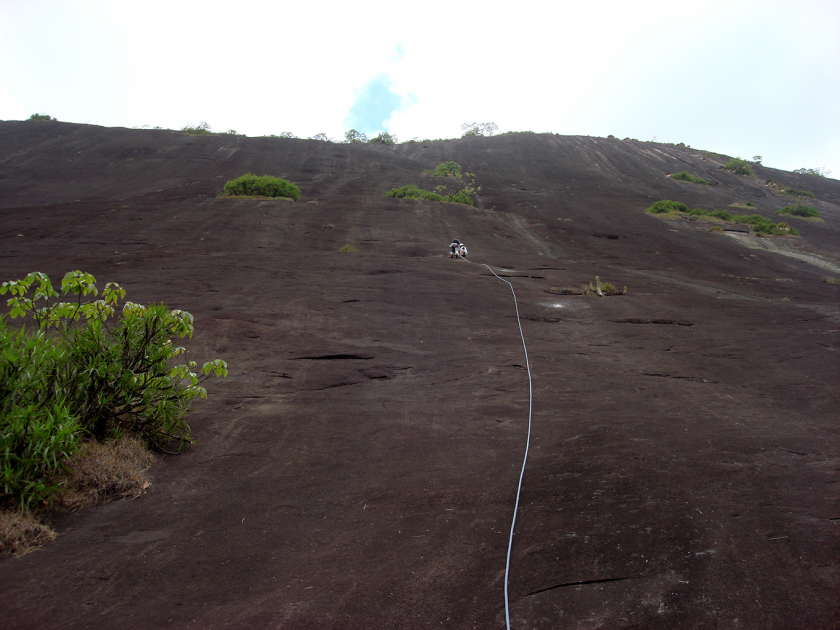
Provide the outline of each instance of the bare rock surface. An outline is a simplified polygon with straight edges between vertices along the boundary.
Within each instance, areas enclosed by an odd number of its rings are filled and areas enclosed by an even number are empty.
[[[16,279],[38,269],[56,279],[73,268],[122,285],[133,302],[163,302],[195,314],[194,359],[227,359],[231,376],[208,383],[210,395],[190,416],[200,444],[181,456],[159,457],[147,495],[56,518],[59,538],[38,552],[0,562],[3,628],[504,628],[503,580],[509,529],[528,425],[528,378],[510,289],[477,263],[488,263],[516,289],[533,377],[533,428],[511,561],[511,621],[514,628],[681,628],[830,629],[840,625],[840,448],[838,416],[840,285],[821,281],[837,261],[840,248],[840,182],[757,167],[757,178],[741,178],[717,169],[726,158],[679,146],[610,139],[527,134],[387,146],[117,129],[57,123],[1,122],[0,138],[0,280]],[[757,249],[689,220],[665,221],[643,213],[652,202],[667,198],[710,209],[751,200],[765,217],[791,202],[764,185],[767,178],[813,192],[824,223],[790,220],[802,236]],[[455,159],[483,186],[477,207],[384,197],[386,190],[406,184],[433,185],[421,171]],[[300,202],[217,199],[225,181],[248,171],[285,177],[302,188]],[[580,286],[596,277],[629,290],[621,297],[559,295],[551,287]],[[447,259],[446,247],[454,236],[468,243],[473,264]],[[680,183],[664,174],[684,170],[714,182],[713,187]]]

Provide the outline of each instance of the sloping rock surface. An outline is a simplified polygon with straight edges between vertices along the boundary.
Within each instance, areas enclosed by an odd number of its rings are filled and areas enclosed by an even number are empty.
[[[528,429],[528,379],[511,290],[478,263],[490,264],[516,291],[533,379],[533,427],[511,560],[510,609],[514,628],[840,628],[840,451],[837,386],[840,381],[840,285],[822,281],[839,277],[840,182],[757,167],[754,179],[718,170],[728,158],[683,147],[625,140],[526,134],[387,146],[117,129],[46,122],[2,122],[0,126],[0,274],[5,281],[39,269],[56,280],[73,268],[122,285],[133,302],[163,302],[196,315],[191,358],[228,360],[230,377],[208,383],[209,399],[198,404],[190,420],[201,442],[185,455],[159,458],[146,496],[55,518],[60,537],[41,551],[0,562],[3,628],[504,628],[503,581],[509,530]],[[824,223],[787,218],[802,237],[781,239],[708,232],[709,223],[651,217],[643,209],[663,198],[711,209],[749,201],[766,217],[791,201],[764,183],[769,180],[814,192]],[[429,190],[439,182],[422,172],[449,159],[463,165],[482,187],[477,207],[384,197],[388,189],[413,182]],[[285,177],[301,186],[300,202],[218,199],[224,182],[248,171]],[[562,295],[552,288],[593,283],[596,277],[629,290],[624,297]],[[456,236],[468,244],[473,264],[446,258],[447,244]],[[712,187],[680,183],[665,174],[684,170],[713,182]]]

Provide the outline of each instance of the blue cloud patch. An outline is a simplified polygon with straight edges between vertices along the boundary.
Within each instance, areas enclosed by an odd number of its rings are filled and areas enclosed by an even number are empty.
[[[384,124],[402,104],[402,98],[391,90],[387,74],[381,74],[366,85],[357,99],[350,109],[348,116],[345,122],[348,127],[369,135],[385,129]]]

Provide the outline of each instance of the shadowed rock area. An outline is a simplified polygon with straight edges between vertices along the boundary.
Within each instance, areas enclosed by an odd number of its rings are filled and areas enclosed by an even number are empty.
[[[515,286],[533,378],[533,429],[510,565],[511,626],[518,629],[840,628],[840,443],[838,436],[840,286],[822,279],[840,277],[840,181],[757,167],[754,179],[718,170],[728,158],[685,147],[625,140],[526,134],[386,146],[120,129],[49,122],[0,122],[0,282],[43,270],[55,280],[73,268],[122,285],[133,302],[162,302],[194,313],[196,332],[188,347],[194,359],[224,358],[231,376],[208,383],[209,396],[189,418],[200,442],[184,455],[159,457],[145,496],[55,518],[59,538],[38,552],[0,561],[3,628],[504,628],[503,570],[528,421],[528,378],[511,291],[485,268],[445,256],[452,237],[467,242],[473,263],[486,263]],[[764,183],[769,180],[813,192],[823,223],[784,217],[802,236],[764,239],[740,232],[713,233],[703,221],[646,216],[644,208],[664,198],[711,210],[749,201],[767,218],[792,201]],[[459,162],[482,187],[477,207],[384,197],[389,189],[411,183],[430,190],[439,182],[422,172],[448,160]],[[301,188],[300,202],[218,199],[223,183],[248,171],[287,178]],[[562,295],[557,290],[596,280],[629,287],[625,296]],[[707,179],[711,187],[675,181],[665,173],[682,171]]]

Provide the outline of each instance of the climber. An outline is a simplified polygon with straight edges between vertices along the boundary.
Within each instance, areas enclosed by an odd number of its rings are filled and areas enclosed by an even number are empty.
[[[461,257],[466,258],[467,258],[468,254],[467,248],[465,244],[461,243],[460,246],[460,251],[459,253]]]
[[[453,239],[453,240],[449,247],[449,258],[455,258],[459,255],[460,251],[461,244],[458,239]]]

